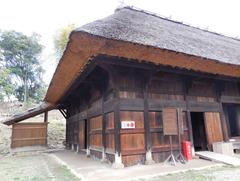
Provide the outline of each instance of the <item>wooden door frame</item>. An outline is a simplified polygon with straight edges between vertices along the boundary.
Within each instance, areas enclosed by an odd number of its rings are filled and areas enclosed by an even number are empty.
[[[204,123],[205,132],[207,135],[206,130],[205,119],[204,113],[206,112],[210,112],[208,111],[187,111],[187,118],[189,130],[189,134],[190,140],[192,144],[192,147],[195,151],[194,145],[193,130],[192,126],[192,122],[191,113],[202,113],[203,115],[204,121],[203,119]],[[207,144],[208,144],[208,139],[206,134]]]

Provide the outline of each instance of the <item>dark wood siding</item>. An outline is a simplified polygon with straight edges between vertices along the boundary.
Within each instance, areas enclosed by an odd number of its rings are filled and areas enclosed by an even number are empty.
[[[109,153],[113,153],[114,155],[115,151],[115,143],[114,128],[115,128],[114,121],[114,112],[113,112],[106,114],[106,152]]]
[[[47,144],[47,123],[16,123],[18,124],[13,124],[12,131],[12,140],[11,147],[14,148],[28,146],[46,146]]]
[[[91,118],[90,121],[90,147],[95,149],[99,149],[101,152],[102,144],[102,116],[98,116],[98,117]]]
[[[159,162],[165,160],[170,153],[169,136],[164,134],[163,129],[163,110],[167,108],[173,108],[177,110],[181,110],[180,119],[183,125],[181,129],[181,140],[192,140],[191,112],[217,112],[221,113],[221,106],[222,102],[233,103],[240,103],[240,98],[239,83],[214,79],[208,76],[195,76],[199,73],[189,74],[179,74],[179,71],[171,70],[168,67],[166,72],[164,67],[149,70],[140,65],[136,67],[132,66],[125,66],[123,62],[120,66],[116,61],[107,64],[107,59],[98,63],[97,67],[86,78],[73,92],[67,101],[67,132],[66,137],[67,141],[67,145],[75,145],[77,140],[81,150],[84,140],[83,119],[87,120],[88,129],[87,140],[87,148],[90,148],[90,153],[100,158],[105,154],[106,158],[112,162],[115,155],[122,156],[122,160],[125,166],[128,166],[144,162],[146,152],[151,150],[155,161]],[[136,128],[132,129],[121,129],[121,121],[135,121]],[[177,152],[179,143],[177,134],[173,137],[173,146],[174,152]],[[216,129],[210,126],[205,129]],[[224,119],[222,115],[221,121]]]
[[[135,121],[135,128],[133,129],[121,129],[120,131],[121,137],[120,135],[121,141],[121,152],[123,157],[122,157],[124,165],[130,166],[131,165],[143,162],[145,157],[145,149],[144,130],[144,125],[143,112],[125,111],[121,111],[120,114],[120,120],[123,121]]]

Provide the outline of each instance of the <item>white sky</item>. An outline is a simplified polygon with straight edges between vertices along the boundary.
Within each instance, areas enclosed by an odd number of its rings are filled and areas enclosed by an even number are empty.
[[[102,18],[111,14],[114,12],[115,8],[121,4],[121,0],[0,0],[0,30],[14,30],[22,32],[25,34],[30,35],[33,31],[39,34],[43,37],[41,42],[45,48],[42,56],[44,69],[46,70],[44,77],[45,82],[49,83],[56,66],[56,61],[53,52],[53,37],[55,32],[60,28],[72,23],[80,26],[86,23]],[[234,37],[240,37],[240,1],[236,0],[157,0],[124,0],[124,4],[131,5],[156,13],[195,26],[213,31]]]

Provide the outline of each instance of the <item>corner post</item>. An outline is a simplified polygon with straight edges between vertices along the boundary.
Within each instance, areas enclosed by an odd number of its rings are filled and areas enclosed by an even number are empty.
[[[120,101],[119,92],[119,88],[118,84],[119,84],[118,78],[118,74],[114,74],[112,78],[114,81],[113,80],[114,92],[114,97],[115,101],[114,106],[114,123],[115,131],[114,135],[115,139],[115,160],[112,166],[114,168],[124,168],[124,166],[122,162],[121,149],[121,140],[120,131],[121,127],[120,114]]]
[[[149,87],[149,83],[151,80],[151,78],[152,74],[148,72],[146,76],[143,81],[144,81],[143,97],[144,99],[144,121],[145,137],[145,141],[146,159],[145,164],[147,165],[154,164],[155,162],[152,157],[152,152],[151,148],[152,148],[151,134],[149,125],[148,116],[149,112],[148,97]]]
[[[120,109],[119,105],[120,103],[119,92],[119,88],[118,84],[119,84],[118,78],[119,74],[117,72],[115,67],[107,64],[104,64],[103,61],[99,61],[98,64],[99,66],[108,72],[109,76],[110,84],[112,85],[114,94],[114,103],[113,107],[114,117],[114,130],[115,154],[115,160],[112,166],[114,168],[123,168],[124,166],[122,162],[121,151],[121,144],[120,131],[121,127],[120,116]]]

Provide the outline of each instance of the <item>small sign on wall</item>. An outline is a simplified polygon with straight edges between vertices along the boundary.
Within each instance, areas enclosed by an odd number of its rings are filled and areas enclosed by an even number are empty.
[[[124,129],[134,129],[135,127],[135,121],[121,121],[121,128]]]

